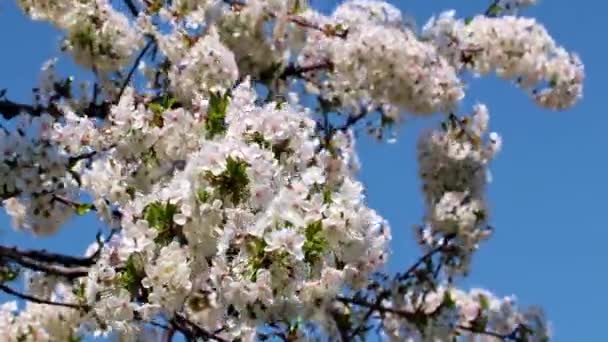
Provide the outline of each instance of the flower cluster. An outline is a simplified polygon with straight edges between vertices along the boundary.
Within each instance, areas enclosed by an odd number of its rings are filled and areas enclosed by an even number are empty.
[[[49,115],[34,117],[26,115],[21,115],[13,120],[18,128],[14,131],[0,130],[0,198],[4,199],[3,205],[11,217],[16,228],[30,230],[36,234],[47,235],[55,232],[73,212],[72,208],[54,199],[58,196],[65,198],[73,198],[74,192],[75,179],[66,171],[69,167],[70,159],[51,144],[49,140],[40,137],[32,137],[32,130],[44,132],[52,129],[51,124],[53,120]]]
[[[112,111],[113,131],[105,133],[104,140],[114,136],[116,146],[83,170],[83,185],[96,197],[100,207],[105,199],[121,208],[123,234],[104,250],[104,265],[92,269],[85,298],[97,298],[100,293],[115,293],[111,301],[92,302],[99,317],[109,320],[117,315],[105,309],[116,306],[119,299],[127,310],[120,320],[134,319],[134,311],[149,318],[159,314],[169,317],[185,306],[199,325],[219,329],[222,322],[231,324],[229,331],[279,318],[312,317],[325,308],[317,303],[330,302],[343,286],[356,287],[363,286],[368,275],[384,263],[390,234],[386,223],[372,210],[365,206],[362,185],[352,178],[356,166],[353,162],[351,136],[338,133],[331,141],[331,150],[321,149],[314,122],[306,113],[296,112],[286,103],[269,103],[261,108],[255,104],[255,93],[247,83],[238,87],[231,96],[212,96],[208,101],[205,115],[190,113],[183,109],[162,109],[162,128],[152,109],[142,105],[136,106],[130,89]],[[127,171],[139,168],[165,170],[165,174],[133,176]],[[141,150],[123,148],[121,144],[131,144],[130,139],[147,142]],[[138,153],[153,156],[148,165],[135,157]],[[171,169],[162,165],[174,165],[179,161],[182,166]],[[124,135],[126,127],[136,131]],[[138,111],[147,112],[139,120]]]
[[[83,1],[75,0],[45,0],[41,1],[33,0],[19,0],[18,2],[21,6],[33,19],[49,21],[66,32],[64,48],[72,53],[75,61],[85,67],[101,71],[115,71],[126,64],[130,59],[133,53],[142,45],[142,35],[132,27],[126,16],[114,10],[108,0]]]
[[[489,164],[501,147],[501,137],[488,131],[489,114],[485,105],[476,105],[470,117],[454,116],[466,88],[460,73],[468,71],[481,75],[494,72],[526,89],[540,105],[558,110],[571,106],[581,97],[584,69],[578,57],[557,45],[542,26],[531,19],[512,16],[535,0],[495,0],[486,14],[460,21],[451,11],[431,20],[419,33],[413,21],[387,2],[372,0],[346,0],[327,16],[298,0],[127,1],[124,14],[108,0],[17,0],[32,19],[49,21],[65,32],[65,47],[76,62],[95,73],[95,85],[75,95],[72,78],[62,80],[54,74],[53,62],[45,64],[32,106],[14,103],[0,90],[0,113],[6,120],[0,128],[0,198],[15,227],[41,235],[53,234],[73,214],[93,213],[112,228],[112,235],[91,245],[84,258],[0,246],[0,291],[30,301],[19,311],[15,302],[0,306],[0,334],[12,341],[74,341],[82,334],[115,335],[130,341],[158,339],[156,327],[178,330],[189,339],[254,340],[256,335],[271,340],[270,331],[280,330],[284,340],[304,340],[317,333],[360,336],[378,317],[382,333],[391,340],[444,341],[462,337],[481,340],[547,341],[549,331],[540,311],[518,311],[513,298],[499,298],[483,290],[462,291],[452,287],[453,276],[467,272],[473,252],[490,234],[485,194]],[[387,222],[366,204],[364,185],[355,178],[359,167],[352,124],[375,110],[381,113],[383,123],[397,121],[401,112],[427,116],[439,112],[447,114],[441,128],[425,133],[418,142],[418,159],[425,203],[424,225],[416,231],[426,254],[385,289],[389,276],[377,273],[387,261],[391,233]],[[23,293],[8,287],[26,269],[34,270]],[[140,70],[147,84],[143,87],[131,86]],[[298,101],[304,89],[315,101]],[[335,123],[335,113],[351,116]],[[315,103],[324,113],[317,113],[307,106]]]
[[[187,52],[182,58],[174,62],[168,76],[174,92],[183,102],[191,101],[211,92],[216,93],[223,93],[230,88],[238,78],[238,70],[233,53],[220,42],[218,32],[212,27],[205,37],[198,40]],[[168,50],[174,47],[167,46]]]
[[[59,307],[49,310],[49,306],[44,304],[31,303],[27,303],[24,308],[18,310],[17,302],[12,301],[0,305],[0,330],[3,334],[3,339],[8,342],[27,341],[52,341],[61,340],[68,341],[77,339],[79,335],[77,330],[81,315],[79,311],[66,307]],[[51,295],[47,296],[49,300],[59,302],[73,300],[74,296],[70,291],[70,287],[63,284],[59,284]]]
[[[488,216],[484,196],[488,173],[488,163],[500,149],[502,139],[495,133],[490,133],[488,139],[484,139],[488,127],[489,115],[485,105],[476,105],[472,116],[461,119],[451,115],[439,130],[435,130],[421,137],[418,146],[419,173],[423,183],[423,190],[426,202],[426,226],[419,231],[422,244],[434,246],[451,240],[464,251],[459,265],[452,265],[467,269],[468,255],[477,248],[479,242],[489,236],[486,220]]]
[[[530,91],[532,96],[539,105],[554,109],[563,109],[572,106],[582,95],[582,82],[584,78],[584,69],[578,56],[557,45],[545,29],[533,19],[510,16],[503,16],[494,18],[480,15],[468,20],[456,19],[454,10],[442,13],[438,18],[431,19],[424,27],[422,36],[431,41],[448,60],[458,69],[467,68],[481,75],[494,71],[503,78],[516,80],[519,86]]]
[[[309,34],[308,42],[299,58],[301,64],[308,65],[330,59],[333,67],[331,72],[317,81],[323,95],[358,114],[361,107],[374,109],[386,104],[404,111],[420,114],[426,114],[451,110],[464,95],[461,82],[457,76],[456,71],[443,56],[439,54],[434,45],[419,40],[412,28],[406,25],[399,10],[387,4],[374,1],[351,1],[339,6],[334,13],[333,18],[335,22],[334,30],[347,32],[346,36],[329,36],[324,33]]]
[[[538,341],[549,341],[550,330],[540,309],[534,307],[522,311],[518,308],[515,298],[511,296],[500,298],[484,289],[473,289],[467,292],[450,286],[441,286],[421,297],[402,296],[396,293],[393,297],[393,301],[388,301],[384,304],[386,308],[385,328],[383,332],[390,340],[399,341],[405,340],[416,341],[449,341],[460,336],[477,341],[500,341],[510,338],[515,340]],[[410,318],[418,311],[426,313],[430,319],[419,321]]]
[[[287,0],[283,1],[269,0],[253,0],[247,2],[246,6],[242,6],[233,11],[228,11],[217,20],[218,29],[223,43],[231,49],[235,55],[240,72],[256,78],[268,77],[289,60],[291,51],[296,51],[303,45],[306,38],[304,29],[289,20],[291,15],[304,14],[314,12],[306,7],[303,0]],[[247,44],[242,43],[247,40]]]

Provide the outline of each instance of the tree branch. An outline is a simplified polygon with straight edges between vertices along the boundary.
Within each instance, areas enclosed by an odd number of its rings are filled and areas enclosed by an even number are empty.
[[[51,265],[37,262],[26,259],[21,259],[19,260],[13,260],[11,261],[23,267],[36,271],[43,272],[48,274],[66,278],[72,280],[77,278],[86,277],[88,274],[88,269],[81,267],[67,267],[55,265]]]
[[[37,108],[30,105],[18,103],[8,100],[0,100],[0,113],[7,121],[17,116],[22,113],[27,113],[31,115],[40,115],[42,111],[40,108]]]
[[[174,326],[188,338],[193,338],[191,339],[199,338],[203,338],[209,340],[214,340],[218,342],[226,342],[228,341],[202,328],[188,319],[188,318],[183,315],[179,313],[176,313],[172,321],[172,325]]]
[[[0,290],[8,294],[24,300],[39,304],[51,305],[56,306],[65,307],[73,309],[88,311],[90,307],[86,305],[67,303],[56,302],[36,297],[25,294],[17,291],[3,284],[0,284]]]
[[[137,17],[139,13],[138,9],[137,8],[132,0],[124,0],[125,3],[131,14],[135,17]]]
[[[360,301],[357,299],[352,299],[352,304],[355,304],[369,308],[358,326],[353,331],[350,335],[352,339],[357,335],[365,330],[365,325],[373,313],[377,308],[381,306],[382,301],[390,297],[391,293],[390,291],[381,291],[377,296],[373,304],[370,303],[371,306],[362,305],[362,303],[369,303],[365,301]],[[418,268],[422,264],[444,249],[445,244],[440,244],[440,245],[432,249],[422,256],[412,265],[408,269],[403,275],[397,275],[397,280],[403,281],[409,278]],[[344,302],[351,299],[343,297],[337,297],[338,301]]]
[[[9,100],[0,100],[0,113],[7,121],[23,113],[33,116],[39,116],[45,113],[47,113],[54,117],[59,117],[63,115],[57,107],[57,106],[51,103],[49,106],[34,106],[16,102]],[[110,107],[110,103],[106,102],[99,104],[92,102],[82,112],[88,116],[102,119],[106,117]]]
[[[361,299],[343,297],[341,296],[336,299],[343,303],[369,308],[374,312],[394,314],[414,323],[419,316],[415,313],[410,312],[389,307],[386,307],[376,303],[371,303]],[[480,330],[460,325],[455,328],[472,333],[490,336],[501,339],[505,341],[511,341],[522,342],[526,341],[525,339],[516,337],[519,330],[519,327],[509,334],[502,334],[488,330]]]
[[[70,256],[67,255],[49,252],[45,250],[20,250],[15,247],[0,246],[0,257],[4,257],[13,260],[18,260],[26,258],[41,262],[60,264],[67,266],[84,266],[86,267],[91,266],[96,262],[91,258],[86,258]]]
[[[305,73],[314,71],[323,70],[330,70],[333,68],[333,64],[329,59],[324,61],[320,62],[309,65],[303,65],[305,66],[300,65],[290,64],[285,68],[279,77],[282,79],[286,79],[288,77],[299,76]]]
[[[119,101],[123,94],[132,77],[140,62],[149,48],[154,44],[154,41],[151,37],[149,40],[136,58],[123,83],[121,87],[117,97],[115,101],[116,103]]]

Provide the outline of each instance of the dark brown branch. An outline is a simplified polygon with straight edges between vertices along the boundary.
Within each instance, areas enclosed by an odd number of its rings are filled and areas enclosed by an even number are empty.
[[[33,116],[39,116],[45,113],[47,113],[54,117],[58,117],[64,114],[52,103],[47,106],[34,106],[27,104],[19,103],[9,100],[0,100],[0,113],[7,121],[23,113]],[[109,103],[105,102],[98,104],[91,102],[88,107],[83,110],[83,113],[89,117],[93,117],[102,119],[106,117],[109,111],[110,105]]]
[[[115,102],[118,103],[131,79],[132,78],[134,73],[138,66],[148,49],[150,49],[154,43],[154,39],[150,38],[135,60],[121,87]]]
[[[81,155],[74,156],[70,157],[68,161],[68,165],[70,168],[74,166],[78,162],[82,160],[91,158],[95,156],[98,152],[96,151],[92,151],[90,152],[81,154]]]
[[[42,272],[51,275],[62,277],[71,280],[78,278],[85,277],[88,275],[88,269],[81,267],[68,267],[56,265],[51,265],[43,263],[36,262],[28,259],[19,259],[17,260],[11,260],[11,262],[15,263],[23,267],[36,271]]]
[[[380,307],[382,301],[389,298],[392,292],[388,291],[381,291],[377,296],[372,306],[368,306],[367,305],[368,309],[361,322],[353,331],[349,337],[353,338],[360,333],[361,333],[365,330],[365,326],[367,322],[376,309],[376,307]],[[404,274],[397,277],[398,280],[403,281],[407,279],[412,276],[417,269],[425,262],[430,258],[431,258],[437,253],[441,252],[445,248],[445,244],[440,244],[440,245],[432,249],[422,256],[413,264],[412,264]],[[344,302],[348,299],[339,296],[338,300]],[[364,304],[364,301],[359,302]],[[355,299],[351,299],[354,301]]]
[[[188,318],[181,314],[176,313],[172,321],[172,325],[181,332],[189,339],[203,338],[209,340],[214,340],[218,342],[226,342],[228,341],[202,328],[188,319]]]
[[[367,308],[371,309],[372,312],[389,313],[397,315],[404,318],[408,320],[415,320],[415,314],[407,311],[395,309],[395,308],[386,307],[378,303],[371,303],[365,300],[357,298],[350,298],[342,296],[339,296],[335,299],[345,304],[350,304]]]
[[[31,115],[40,115],[42,111],[40,108],[25,104],[18,103],[8,100],[0,100],[0,113],[7,121],[17,116],[22,113],[27,113]]]
[[[174,335],[175,337],[176,330],[175,326],[172,325],[166,329],[165,333],[164,333],[162,341],[165,342],[172,342]]]
[[[418,259],[404,274],[399,277],[400,280],[404,280],[406,279],[414,273],[418,268],[421,265],[436,254],[446,249],[447,248],[446,246],[447,240],[443,243],[430,250],[425,254]]]
[[[337,300],[345,304],[349,304],[368,308],[372,310],[372,312],[377,312],[383,314],[388,313],[396,315],[405,319],[411,322],[415,322],[419,318],[418,314],[406,311],[384,306],[377,303],[371,303],[361,299],[342,297],[338,297]],[[491,336],[507,341],[511,340],[512,341],[523,342],[523,339],[517,338],[516,334],[517,334],[519,328],[512,333],[508,334],[501,334],[493,331],[476,329],[460,325],[457,329],[477,334]]]
[[[62,254],[54,253],[43,250],[20,250],[15,247],[0,246],[0,257],[10,259],[16,261],[25,258],[40,262],[59,264],[66,266],[82,266],[87,267],[93,265],[95,261],[91,258],[75,257]]]
[[[139,12],[139,11],[132,0],[124,0],[125,3],[131,14],[135,17],[137,17]]]
[[[367,111],[364,111],[354,116],[349,116],[349,117],[345,123],[341,126],[337,128],[337,130],[344,131],[350,128],[356,124],[361,120],[368,114]]]
[[[505,340],[518,340],[512,336],[511,335],[513,334],[506,335],[491,331],[487,331],[485,330],[481,331],[477,329],[473,329],[473,328],[460,325],[460,326],[456,327],[460,330],[465,331],[472,333],[486,335]]]
[[[25,294],[17,291],[3,284],[0,284],[0,290],[8,294],[24,300],[39,304],[51,305],[56,306],[71,308],[72,309],[88,311],[90,307],[86,305],[67,303],[56,302],[36,297]]]
[[[333,67],[333,63],[328,60],[320,62],[309,65],[302,66],[302,65],[289,64],[283,71],[279,77],[282,79],[286,79],[287,77],[300,76],[308,72],[323,70],[331,70]]]

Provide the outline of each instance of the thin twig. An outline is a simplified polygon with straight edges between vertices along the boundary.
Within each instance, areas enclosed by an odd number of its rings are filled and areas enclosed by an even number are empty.
[[[305,73],[314,71],[323,70],[331,70],[333,67],[333,63],[328,60],[323,61],[309,65],[299,65],[291,64],[286,67],[278,78],[285,79],[288,77],[295,76],[299,76]]]
[[[361,322],[353,331],[350,335],[351,338],[354,338],[357,334],[361,333],[365,329],[365,325],[375,310],[375,308],[380,307],[383,300],[387,299],[390,295],[390,291],[382,291],[376,298],[373,304],[369,304],[372,306],[366,306],[369,308],[363,318]],[[406,272],[397,279],[402,281],[408,278],[417,270],[420,265],[430,258],[435,254],[441,251],[445,246],[445,244],[440,244],[440,245],[429,251],[418,259],[414,264],[410,266]],[[345,301],[339,298],[337,299],[341,301]]]
[[[195,338],[201,337],[210,340],[214,340],[218,342],[226,342],[228,341],[202,328],[188,319],[184,315],[177,313],[172,321],[175,327],[185,334],[186,337]]]
[[[140,62],[149,48],[154,44],[154,40],[150,38],[135,60],[121,87],[115,102],[117,103],[119,101],[123,94],[132,77]]]

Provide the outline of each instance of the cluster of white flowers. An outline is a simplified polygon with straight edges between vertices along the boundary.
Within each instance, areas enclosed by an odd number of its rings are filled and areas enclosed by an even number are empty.
[[[181,59],[174,62],[168,76],[174,92],[183,101],[187,102],[205,96],[211,92],[223,93],[231,87],[238,78],[238,68],[236,64],[233,52],[224,46],[220,41],[217,31],[212,27],[208,33],[202,38],[197,41]],[[169,44],[168,49],[174,49]]]
[[[533,19],[510,16],[505,16],[494,18],[480,15],[468,20],[456,19],[454,10],[442,13],[438,18],[432,18],[424,27],[422,36],[431,41],[439,50],[457,69],[468,68],[479,74],[486,74],[494,70],[501,78],[514,79],[523,89],[530,90],[531,94],[538,104],[553,109],[562,109],[572,106],[582,95],[582,82],[584,78],[584,69],[579,57],[558,46],[544,28]]]
[[[391,105],[405,111],[421,114],[426,114],[451,110],[464,95],[461,82],[457,76],[456,71],[443,56],[438,53],[434,45],[420,40],[403,19],[399,10],[385,3],[374,1],[353,1],[345,3],[337,8],[330,22],[337,22],[334,30],[346,32],[346,38],[338,34],[332,36],[322,32],[311,34],[299,59],[301,64],[310,65],[325,60],[331,61],[333,68],[326,78],[322,76],[318,81],[318,85],[325,96],[352,110],[357,114],[360,106],[375,108],[385,105]]]
[[[246,4],[226,13],[217,20],[218,30],[224,43],[233,51],[241,73],[257,78],[276,71],[277,67],[282,65],[288,61],[290,56],[290,50],[297,50],[304,44],[306,37],[304,29],[289,20],[291,15],[305,14],[313,11],[306,7],[304,0],[249,0]]]
[[[16,228],[30,230],[37,234],[44,235],[54,233],[73,212],[72,208],[58,201],[53,200],[54,196],[59,196],[65,198],[73,198],[75,179],[66,171],[70,162],[69,158],[50,143],[48,139],[37,137],[32,137],[32,131],[46,132],[52,129],[52,117],[46,114],[39,117],[32,117],[28,115],[20,115],[14,119],[17,130],[0,130],[0,198],[5,199],[3,204],[8,213],[13,219],[13,223]]]
[[[24,307],[19,311],[17,302],[13,301],[0,305],[0,329],[3,341],[11,342],[26,341],[45,342],[58,341],[69,341],[78,339],[78,327],[81,315],[79,311],[72,308],[62,307],[54,307],[49,311],[49,305],[33,303],[26,303]],[[69,286],[65,286],[65,284],[60,284],[56,287],[54,292],[45,298],[55,302],[71,301],[74,297]]]
[[[348,26],[347,28],[359,29],[359,27],[363,27],[370,24],[379,25],[396,28],[401,28],[405,26],[413,28],[415,25],[412,18],[404,18],[400,10],[391,4],[382,1],[370,0],[352,0],[344,2],[334,10],[332,17],[336,22]]]
[[[388,226],[375,212],[365,206],[362,185],[352,177],[356,166],[350,134],[336,134],[331,143],[331,150],[321,149],[314,122],[305,112],[297,112],[286,103],[269,103],[262,107],[255,105],[255,91],[246,83],[234,90],[232,97],[213,96],[202,109],[207,113],[192,113],[182,109],[166,109],[156,113],[144,104],[136,105],[132,89],[127,90],[119,104],[113,108],[110,123],[98,137],[112,147],[107,153],[94,159],[90,168],[82,168],[82,185],[92,193],[98,206],[103,206],[105,201],[121,207],[123,232],[118,241],[105,247],[104,265],[92,269],[86,296],[96,308],[97,318],[109,319],[117,315],[108,310],[120,299],[127,310],[120,320],[132,319],[136,310],[170,316],[185,304],[202,326],[214,327],[224,321],[231,323],[230,331],[242,328],[242,324],[252,327],[271,318],[315,315],[325,307],[315,305],[330,300],[345,286],[356,288],[365,284],[368,275],[385,262],[387,245],[390,238]],[[127,290],[116,290],[136,286],[146,293],[145,305],[140,305],[141,298],[128,296]],[[110,299],[95,302],[96,293],[117,293]],[[163,175],[137,171],[142,168],[148,170],[165,170]],[[201,302],[211,303],[197,310],[189,304]],[[70,136],[62,135],[64,145],[69,145]],[[82,123],[69,121],[61,128],[66,131],[68,125]],[[182,162],[181,168],[166,168],[177,163]],[[121,325],[107,323],[120,331]],[[138,141],[140,148],[128,148]],[[149,155],[152,160],[142,161],[144,155]],[[225,312],[229,306],[234,312]]]
[[[495,342],[502,341],[509,337],[513,338],[525,336],[523,340],[539,342],[549,340],[550,334],[550,329],[541,310],[533,307],[522,311],[518,307],[514,296],[500,298],[484,289],[473,289],[467,292],[450,286],[440,286],[434,291],[429,292],[424,296],[413,297],[408,294],[404,295],[396,294],[392,297],[392,301],[385,301],[384,305],[388,308],[384,322],[385,328],[383,332],[391,341],[449,341],[461,336],[474,341]],[[414,314],[419,310],[427,314],[430,319],[418,322],[405,318]]]
[[[129,62],[132,55],[141,47],[143,40],[141,34],[131,26],[126,16],[112,8],[109,0],[93,0],[89,1],[71,0],[19,0],[18,3],[33,19],[49,21],[66,32],[64,47],[72,53],[75,61],[85,67],[94,69],[101,72],[106,71],[115,71]]]
[[[455,239],[460,247],[469,252],[475,250],[479,242],[489,236],[486,220],[488,216],[484,196],[488,175],[488,163],[500,149],[502,139],[495,133],[490,133],[487,140],[485,136],[488,127],[489,115],[486,106],[480,104],[475,106],[472,116],[462,119],[453,116],[448,118],[441,130],[434,130],[421,137],[418,146],[419,171],[423,184],[423,190],[426,201],[426,225],[421,232],[423,244],[445,243],[446,238]],[[467,267],[466,262],[460,266]]]
[[[33,273],[25,296],[65,303],[61,306],[30,303],[19,312],[13,302],[0,307],[0,335],[20,341],[74,340],[78,333],[115,334],[126,340],[151,340],[153,332],[146,325],[159,320],[178,328],[181,319],[227,339],[253,340],[259,327],[270,322],[312,322],[330,332],[338,309],[350,310],[337,296],[345,293],[373,291],[369,277],[386,263],[391,235],[388,224],[366,204],[363,185],[355,178],[359,167],[352,129],[314,121],[315,115],[292,95],[289,103],[274,100],[302,89],[290,77],[304,81],[308,91],[343,114],[358,115],[380,109],[390,119],[397,120],[401,111],[420,115],[455,112],[466,88],[458,73],[469,70],[482,75],[492,71],[507,79],[514,79],[543,106],[561,109],[572,105],[581,97],[584,72],[578,57],[559,47],[535,20],[503,15],[535,3],[531,0],[503,0],[493,3],[505,11],[458,21],[450,11],[429,22],[419,35],[413,21],[387,2],[371,0],[345,0],[329,17],[317,12],[298,0],[200,1],[137,1],[135,23],[105,0],[17,0],[33,19],[50,21],[66,33],[65,46],[78,63],[99,75],[93,96],[57,95],[58,78],[53,75],[53,62],[46,64],[34,107],[24,107],[29,114],[11,115],[10,130],[0,126],[0,198],[15,227],[41,235],[54,233],[72,214],[92,212],[117,231],[100,249],[86,275],[73,280]],[[476,105],[470,117],[447,116],[442,128],[422,135],[417,148],[425,201],[425,226],[419,230],[421,244],[427,249],[449,246],[441,259],[449,275],[467,271],[472,252],[490,234],[485,196],[489,163],[500,149],[501,139],[496,133],[488,133],[489,113],[484,105]],[[478,289],[467,293],[446,286],[419,297],[417,290],[396,293],[381,303],[388,308],[382,322],[385,335],[393,340],[443,341],[459,335],[493,342],[497,335],[529,334],[533,341],[544,341],[548,330],[539,312],[518,312],[511,298],[501,299]],[[156,52],[136,59],[148,82],[146,91],[125,85],[122,71],[138,52]],[[14,278],[0,268],[0,286]],[[88,117],[90,107],[102,111],[103,119]],[[92,199],[90,204],[79,202],[83,194]],[[257,95],[266,91],[269,95],[265,101]],[[17,262],[6,259],[7,270]],[[143,51],[144,35],[150,40]]]

